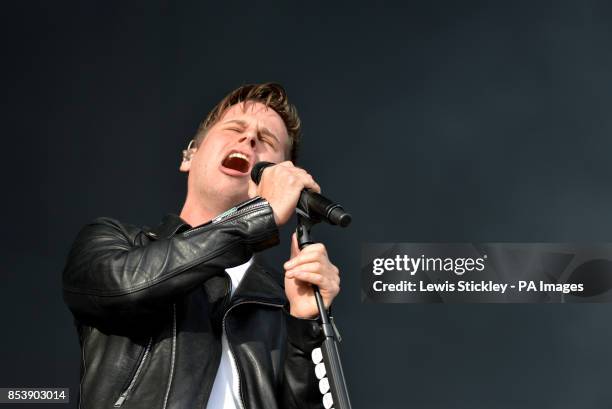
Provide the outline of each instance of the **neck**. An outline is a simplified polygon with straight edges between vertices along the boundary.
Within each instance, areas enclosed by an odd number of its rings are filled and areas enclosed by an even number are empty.
[[[201,225],[211,220],[225,211],[231,208],[236,203],[221,203],[210,200],[202,200],[198,198],[194,198],[192,195],[188,195],[186,199],[180,214],[180,217],[190,225],[194,227]]]
[[[194,227],[201,225],[211,220],[216,216],[222,212],[212,207],[207,207],[201,203],[197,203],[192,199],[188,196],[184,204],[180,214],[180,217],[190,225]]]

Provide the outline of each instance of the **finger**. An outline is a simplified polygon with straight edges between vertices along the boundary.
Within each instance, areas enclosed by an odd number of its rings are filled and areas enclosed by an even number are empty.
[[[321,264],[326,261],[319,253],[315,252],[305,252],[305,250],[308,246],[306,248],[286,262],[283,267],[287,270],[293,269],[300,265],[307,263],[315,262],[319,262]]]
[[[285,161],[287,162],[282,162],[275,166],[278,166],[284,168],[283,172],[286,172],[286,177],[292,177],[301,184],[304,188],[308,188],[320,193],[321,189],[320,187],[309,173],[305,170],[301,168],[295,167],[291,161]]]
[[[304,184],[305,188],[307,188],[320,194],[321,193],[321,189],[319,185],[310,177],[310,180],[305,181]]]
[[[278,166],[280,166],[288,168],[295,168],[295,167],[292,161],[286,161],[278,163]]]
[[[287,270],[285,274],[287,278],[294,278],[295,273],[300,272],[309,272],[324,275],[325,271],[322,267],[321,263],[315,261],[315,262],[300,264],[289,270]]]
[[[305,247],[298,252],[298,253],[284,264],[285,269],[290,269],[293,265],[298,264],[302,262],[308,262],[316,260],[323,262],[328,262],[327,252],[325,246],[320,243],[315,243]]]
[[[305,254],[311,253],[318,254],[324,257],[327,257],[327,253],[325,245],[321,243],[314,243],[302,249],[302,253],[307,253]]]
[[[324,281],[328,284],[330,290],[335,287],[339,288],[340,282],[341,282],[340,277],[337,271],[327,269],[321,272],[316,266],[309,266],[304,268],[300,267],[286,272],[285,274],[285,278],[290,279],[297,279],[301,280],[301,274],[304,273],[320,275]]]
[[[266,175],[273,174],[279,169],[276,168],[280,166],[287,167],[289,166],[287,165],[282,165],[287,162],[282,162],[282,163],[270,165],[270,166],[265,167],[261,170],[260,177],[260,184],[263,179],[267,180],[267,179]]]
[[[316,285],[321,288],[321,287],[326,288],[325,284],[331,282],[327,278],[320,274],[310,272],[306,272],[300,271],[302,272],[297,272],[293,273],[293,277],[301,281]]]
[[[331,294],[332,298],[339,293],[340,289],[339,283],[318,274],[305,272],[299,272],[295,274],[295,278],[300,281],[317,286],[322,293],[326,306],[328,305],[328,300],[325,299]]]
[[[305,188],[307,188],[319,193],[321,192],[321,188],[311,175],[305,172],[304,173],[300,175],[300,179]]]
[[[292,234],[291,241],[291,259],[292,259],[296,258],[299,254],[300,252],[297,240],[297,236],[295,232]]]
[[[320,194],[320,186],[316,182],[313,177],[313,176],[308,173],[304,168],[293,167],[291,173],[297,178],[298,178],[304,187],[314,190]]]

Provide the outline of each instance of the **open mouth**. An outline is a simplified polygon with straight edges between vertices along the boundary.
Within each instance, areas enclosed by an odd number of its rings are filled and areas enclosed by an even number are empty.
[[[237,171],[241,173],[249,173],[250,163],[247,157],[243,154],[239,152],[231,152],[221,163],[223,167]]]

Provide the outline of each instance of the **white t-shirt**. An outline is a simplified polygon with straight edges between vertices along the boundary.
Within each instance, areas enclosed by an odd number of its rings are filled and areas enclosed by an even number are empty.
[[[223,331],[222,338],[222,352],[220,364],[214,382],[206,409],[236,409],[241,408],[239,389],[239,381],[237,368],[233,357],[231,353],[225,333]],[[253,262],[253,256],[251,259],[242,265],[225,269],[231,279],[232,286],[231,291],[232,297],[247,270]]]

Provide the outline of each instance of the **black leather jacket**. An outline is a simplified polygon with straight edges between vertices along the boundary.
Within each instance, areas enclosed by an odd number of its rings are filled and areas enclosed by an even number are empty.
[[[323,338],[318,321],[297,319],[288,314],[282,275],[267,271],[255,262],[251,265],[233,296],[229,297],[231,281],[224,268],[245,263],[253,253],[278,243],[278,231],[270,206],[263,198],[255,198],[240,205],[203,226],[192,228],[176,215],[168,215],[156,229],[137,228],[106,218],[97,219],[82,229],[72,247],[63,276],[65,301],[74,315],[82,351],[79,408],[205,409],[219,364],[221,353],[221,334],[225,332],[239,372],[241,401],[244,408],[323,408],[310,357],[311,350],[320,345]]]

